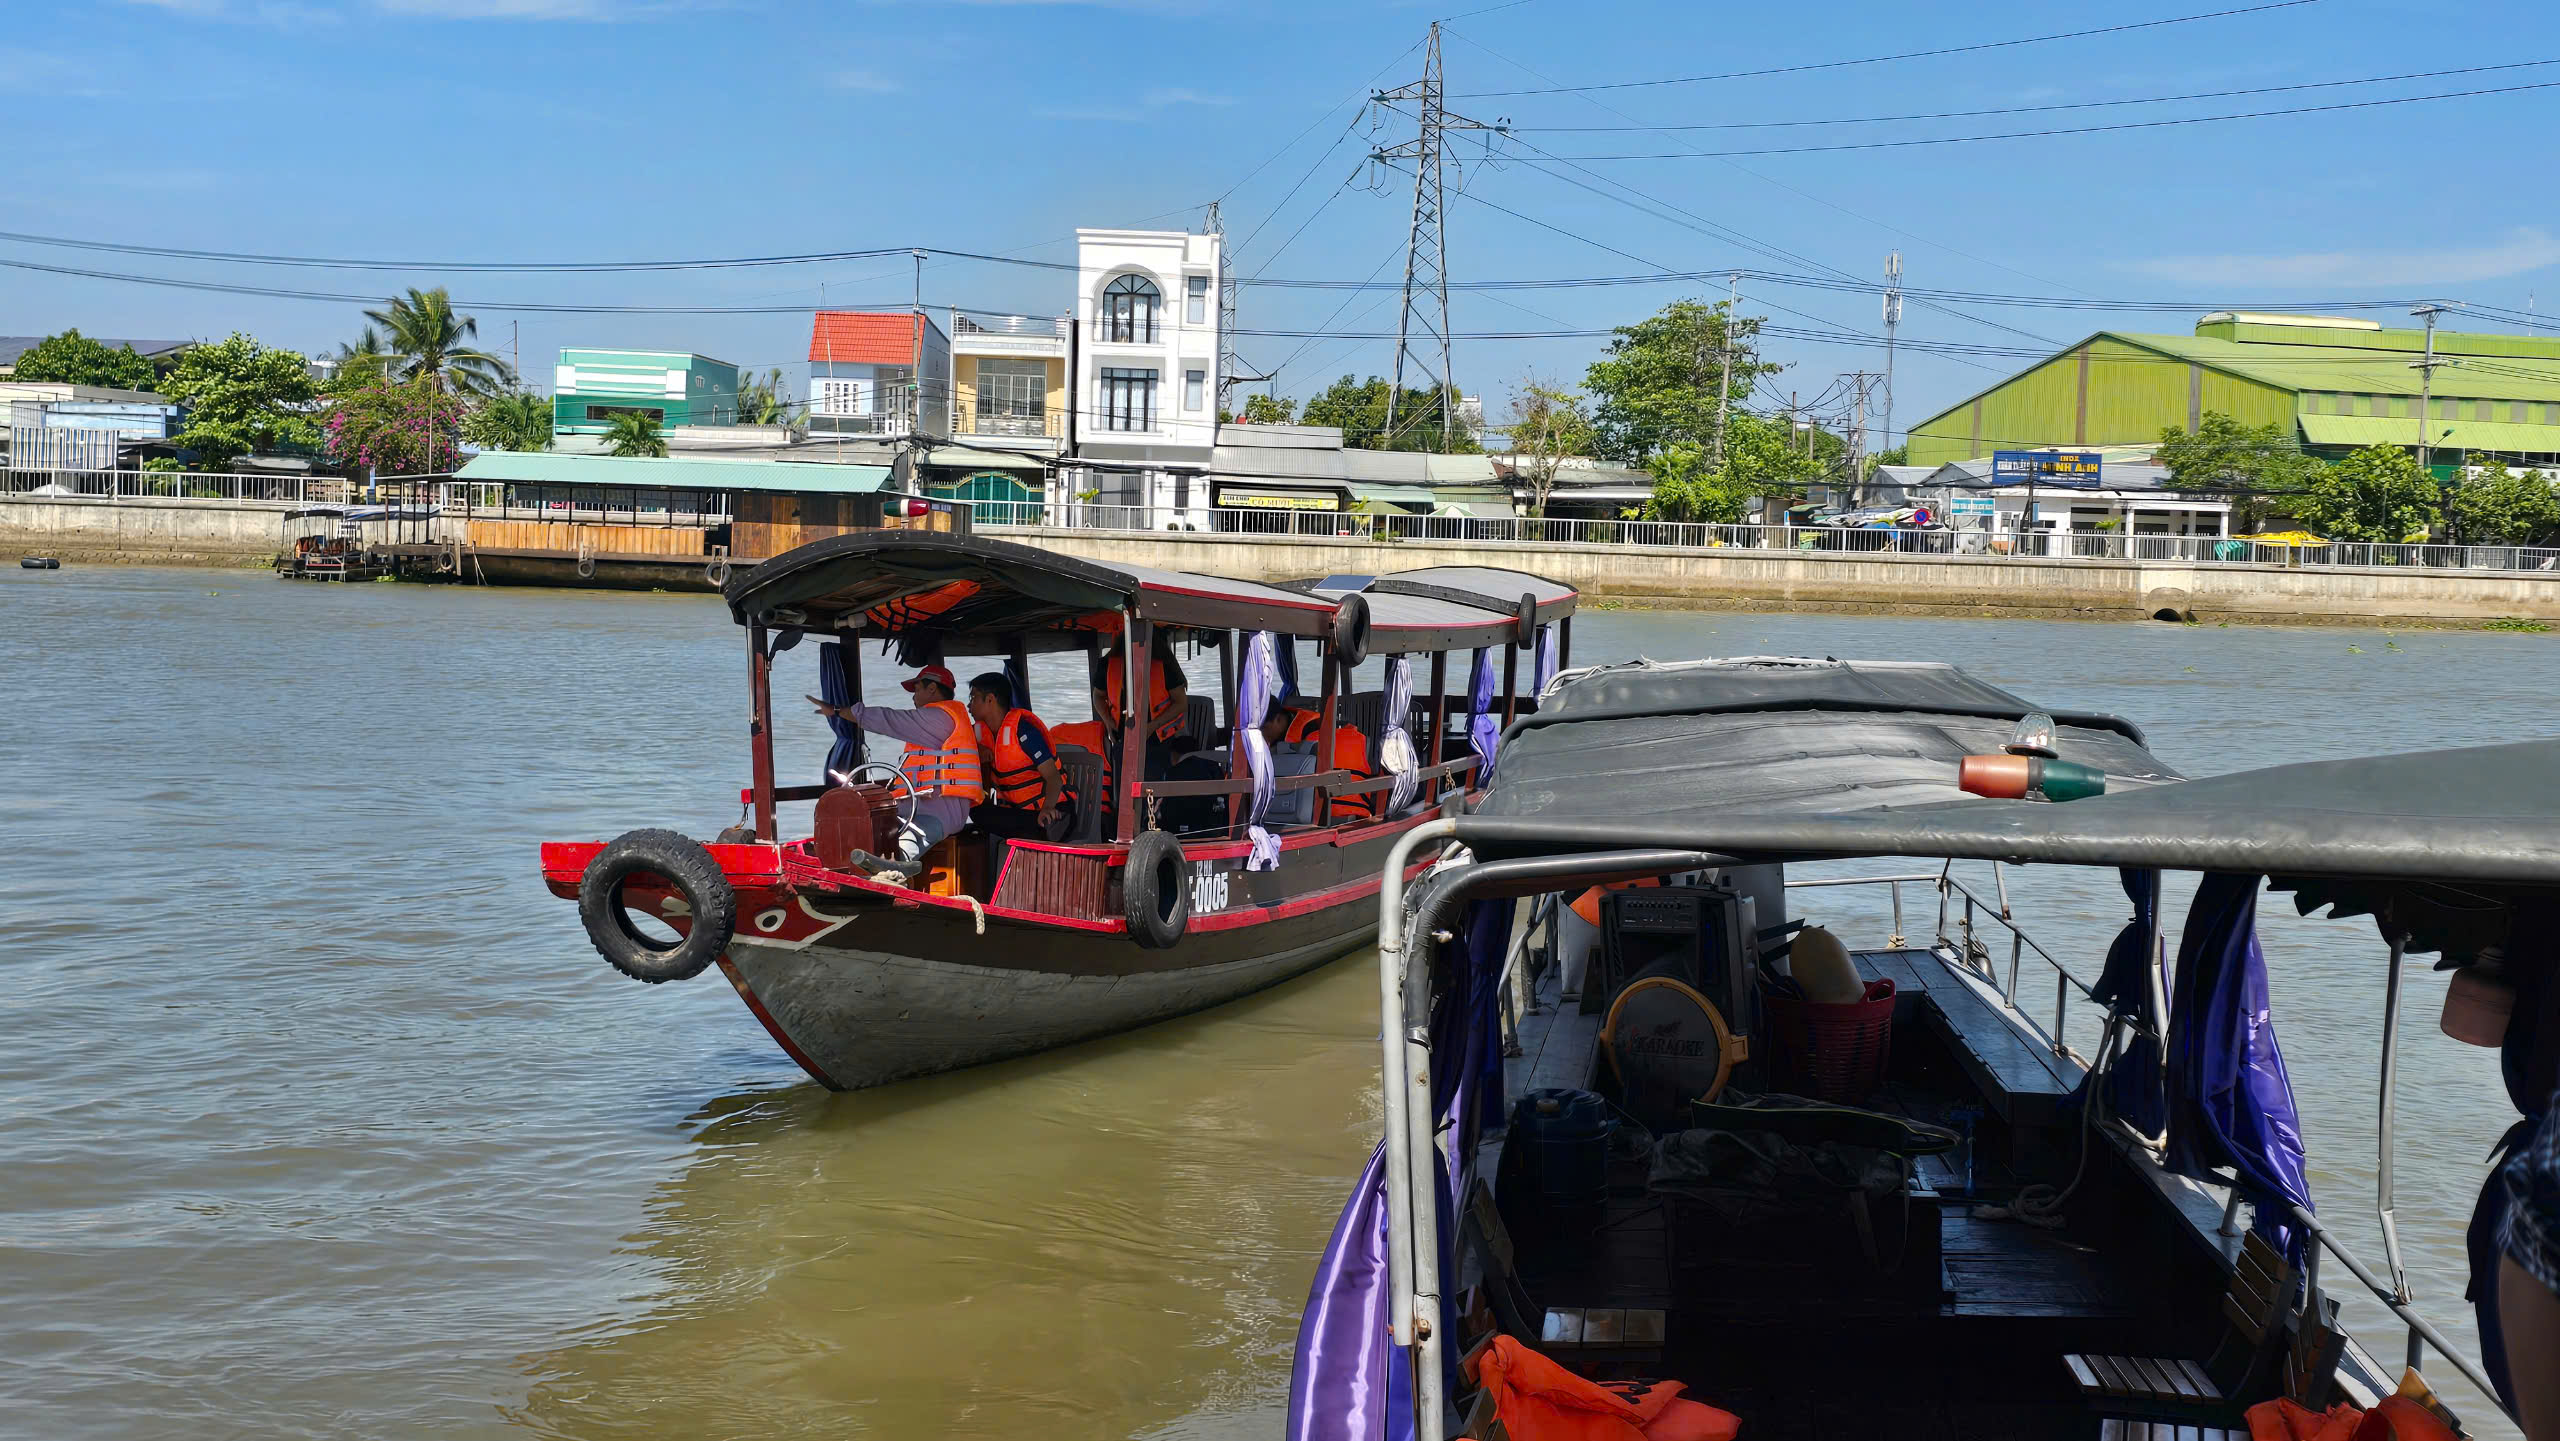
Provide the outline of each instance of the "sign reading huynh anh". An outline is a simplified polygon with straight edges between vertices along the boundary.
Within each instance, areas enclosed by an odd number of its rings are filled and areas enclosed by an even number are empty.
[[[2102,458],[2098,452],[2033,451],[1994,451],[1992,479],[1995,486],[2030,485],[2063,488],[2096,488],[2101,484]]]

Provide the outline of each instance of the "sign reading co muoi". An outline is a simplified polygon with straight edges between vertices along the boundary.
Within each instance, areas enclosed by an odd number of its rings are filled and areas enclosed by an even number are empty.
[[[2027,485],[2061,488],[2095,489],[2101,485],[2102,457],[2096,452],[2033,451],[1994,451],[1992,479],[1994,486]]]

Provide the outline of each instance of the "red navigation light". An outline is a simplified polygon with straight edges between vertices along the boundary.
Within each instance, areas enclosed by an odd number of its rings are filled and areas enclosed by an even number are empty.
[[[920,498],[910,497],[892,497],[884,502],[884,512],[889,518],[920,519],[931,513],[930,503]]]

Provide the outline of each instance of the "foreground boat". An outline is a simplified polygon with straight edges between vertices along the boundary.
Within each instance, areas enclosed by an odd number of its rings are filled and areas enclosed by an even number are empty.
[[[1535,681],[1568,649],[1573,592],[1530,575],[1469,567],[1274,585],[1082,561],[1006,542],[934,533],[871,531],[806,544],[731,580],[724,595],[748,642],[753,714],[751,820],[706,846],[664,830],[542,847],[543,876],[555,894],[578,901],[589,936],[616,968],[648,982],[686,978],[716,963],[782,1048],[824,1085],[849,1090],[1037,1051],[1212,1006],[1307,971],[1364,943],[1388,855],[1417,825],[1464,802],[1480,764],[1468,738],[1514,719],[1522,651]],[[1073,834],[1010,842],[967,829],[928,850],[913,884],[882,875],[860,858],[889,852],[895,814],[914,791],[888,767],[863,762],[863,737],[842,722],[826,785],[777,785],[771,721],[774,657],[807,637],[820,638],[820,683],[832,704],[862,696],[858,644],[880,640],[920,668],[969,654],[999,659],[1026,705],[1030,653],[1081,652],[1098,667],[1106,645],[1124,642],[1117,757],[1059,748],[1069,787],[1082,802]],[[1322,716],[1314,754],[1337,758],[1337,726],[1375,741],[1366,767],[1256,778],[1247,735],[1288,687],[1298,642],[1313,641],[1321,682],[1304,701]],[[1148,660],[1179,638],[1217,651],[1221,695],[1193,695],[1179,724],[1212,776],[1148,780],[1147,734],[1160,706]],[[1280,797],[1301,791],[1318,819],[1351,802],[1375,818],[1281,824]],[[815,801],[812,833],[784,840],[777,807]],[[1475,652],[1466,697],[1447,695],[1447,652]],[[1348,679],[1371,654],[1383,658],[1382,689],[1354,693]],[[1215,821],[1178,832],[1160,817],[1206,804]],[[1080,686],[1061,710],[1081,721],[1092,705]],[[1428,688],[1416,693],[1411,658],[1428,658]]]
[[[2470,1360],[2412,1306],[2393,1218],[2394,1062],[2405,957],[2433,951],[2459,970],[2454,993],[2518,996],[2503,1041],[2513,1096],[2530,1114],[2550,1091],[2555,1039],[2537,1011],[2560,951],[2560,741],[2328,763],[2182,782],[2126,720],[2052,712],[1945,667],[1751,659],[1570,674],[1501,743],[1495,782],[1471,812],[1419,827],[1399,844],[1380,903],[1386,1131],[1320,1266],[1302,1325],[1289,1409],[1291,1438],[1546,1436],[1565,1397],[1607,1435],[2009,1437],[2238,1438],[2282,1409],[2365,1408],[2366,1435],[2451,1437],[2457,1424],[2432,1382],[2469,1383],[2497,1410],[2501,1357]],[[2254,930],[2260,886],[2379,926],[2381,1267],[2350,1253],[2316,1209]],[[2041,945],[2014,920],[2000,869],[2021,864],[2116,867],[2134,914],[2118,934]],[[1809,929],[1863,886],[1891,929],[1836,952]],[[2370,1352],[2340,1329],[2335,1289],[2368,1289],[2404,1330]],[[2161,872],[2201,872],[2173,968],[2162,953]],[[1997,774],[2024,776],[2071,803],[1985,798]],[[1905,938],[1905,892],[1936,893],[1936,926]],[[1805,864],[1886,857],[1901,870],[1806,877]],[[1464,847],[1411,887],[1402,864],[1434,846]],[[2475,1274],[2485,1333],[2495,1337],[2493,1278]],[[2447,1032],[2495,1044],[2449,1002]],[[1582,892],[1633,878],[1669,878],[1658,889]],[[1572,931],[1574,908],[1599,916],[1596,938]],[[1959,879],[1958,864],[1990,863],[1985,884]]]

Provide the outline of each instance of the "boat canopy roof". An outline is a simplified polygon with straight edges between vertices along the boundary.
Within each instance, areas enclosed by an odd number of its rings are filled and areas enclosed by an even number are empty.
[[[2413,949],[2468,949],[2481,935],[2465,918],[2502,929],[2506,910],[2523,893],[2560,891],[2560,739],[2288,765],[2182,782],[2110,718],[2055,712],[2061,757],[2106,768],[2109,793],[2066,804],[1970,797],[1954,788],[1958,756],[1997,750],[2022,702],[1951,667],[1751,661],[1622,668],[1571,677],[1504,746],[1492,789],[1475,814],[1457,821],[1457,838],[1483,857],[1510,857],[1645,847],[1688,849],[1757,860],[1827,860],[1891,855],[2264,874],[2306,911],[2331,904],[2339,914],[2389,913],[2414,931]],[[1675,714],[1668,703],[1686,689],[1695,707]]]
[[[955,653],[1003,653],[1018,639],[1032,651],[1081,648],[1090,633],[1117,634],[1127,613],[1172,628],[1264,630],[1287,636],[1325,636],[1343,596],[1359,590],[1371,609],[1371,651],[1387,654],[1498,645],[1515,638],[1522,600],[1531,599],[1539,625],[1571,614],[1576,592],[1534,575],[1479,567],[1429,568],[1384,576],[1267,583],[1080,559],[1006,541],[942,533],[883,530],[842,534],[799,547],[731,579],[723,592],[737,623],[888,636],[932,632]]]

